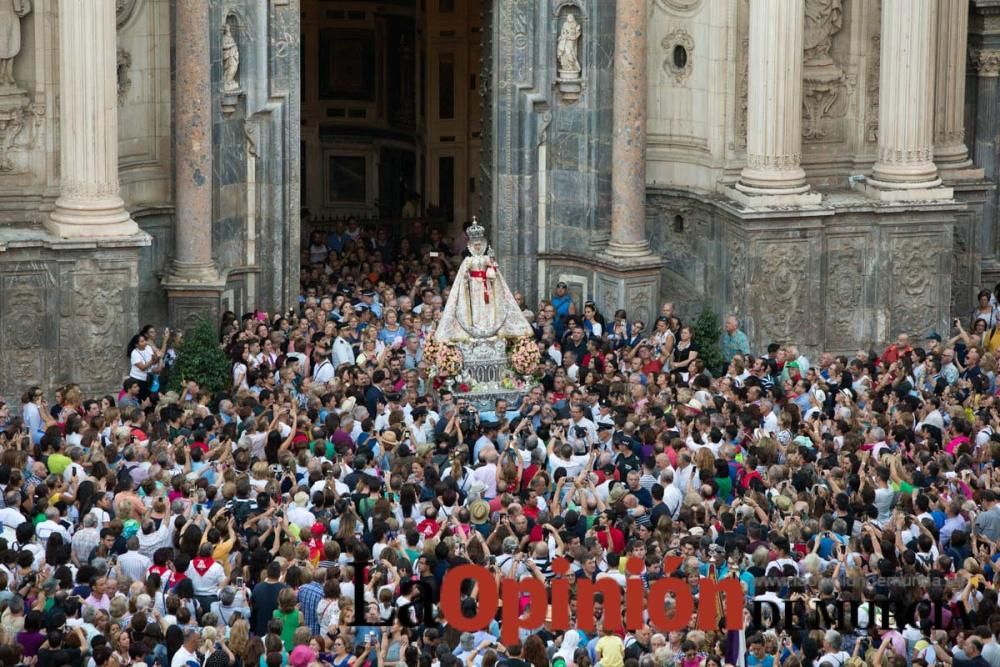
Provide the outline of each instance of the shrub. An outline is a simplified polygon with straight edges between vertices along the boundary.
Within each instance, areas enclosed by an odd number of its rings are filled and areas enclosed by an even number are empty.
[[[199,318],[194,327],[184,333],[182,344],[177,351],[177,359],[171,371],[168,390],[180,392],[187,380],[195,380],[202,389],[212,393],[229,389],[231,382],[230,376],[232,364],[219,345],[213,325],[203,318]]]
[[[719,317],[712,309],[705,308],[697,318],[693,325],[693,338],[699,349],[699,358],[703,359],[709,372],[715,377],[719,377],[724,370],[725,361],[721,350],[720,341],[722,330]]]

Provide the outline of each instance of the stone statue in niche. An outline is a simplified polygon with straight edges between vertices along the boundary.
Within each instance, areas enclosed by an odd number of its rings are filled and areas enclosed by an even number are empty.
[[[801,135],[808,140],[822,140],[826,138],[828,129],[822,121],[843,116],[846,111],[845,85],[843,72],[831,55],[834,37],[843,29],[843,13],[842,0],[806,0],[804,7],[803,90],[803,102],[804,116]]]
[[[222,41],[223,74],[224,86],[224,92],[231,93],[236,92],[240,90],[240,85],[237,78],[240,60],[240,56],[238,44],[232,34],[231,23],[227,20],[224,25]]]
[[[562,25],[557,46],[557,56],[560,78],[567,79],[579,78],[582,71],[578,53],[579,41],[582,33],[582,29],[573,13],[568,13]]]
[[[806,0],[804,14],[804,65],[823,66],[833,65],[833,61],[830,55],[833,37],[843,28],[843,15],[842,0]]]
[[[21,33],[20,20],[31,11],[31,0],[0,0],[0,95],[9,94],[13,88],[19,93],[13,73],[13,64],[15,57],[21,52]]]

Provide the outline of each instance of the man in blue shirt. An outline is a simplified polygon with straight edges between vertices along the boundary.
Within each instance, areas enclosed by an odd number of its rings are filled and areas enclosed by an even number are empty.
[[[727,363],[733,359],[737,354],[747,356],[750,352],[750,347],[748,338],[745,333],[739,330],[737,319],[733,316],[729,316],[726,320],[724,329],[720,341],[722,353]]]

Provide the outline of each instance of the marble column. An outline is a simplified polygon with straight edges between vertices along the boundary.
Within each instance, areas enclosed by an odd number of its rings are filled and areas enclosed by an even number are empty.
[[[119,193],[118,166],[118,111],[116,61],[116,15],[114,2],[87,0],[60,0],[59,12],[60,179],[60,195],[46,225],[52,233],[64,238],[128,237],[138,233],[138,227],[129,214]]]
[[[734,198],[749,206],[806,205],[821,203],[821,195],[810,191],[801,165],[802,68],[803,52],[804,9],[803,0],[751,0],[749,15],[749,33],[746,165],[735,188]]]
[[[645,212],[646,182],[645,173],[647,73],[647,4],[645,0],[616,0],[613,99],[612,185],[612,208],[611,231],[608,253],[616,257],[647,256],[650,252],[645,230]]]
[[[934,113],[935,35],[937,18],[936,3],[931,0],[882,0],[881,27],[878,156],[873,168],[873,175],[864,186],[867,193],[879,199],[898,200],[950,199],[954,192],[949,188],[940,188],[941,182],[934,160]]]
[[[209,3],[204,0],[176,0],[174,32],[179,43],[175,49],[174,123],[176,210],[174,259],[163,285],[167,288],[171,322],[182,325],[204,311],[216,311],[222,284],[212,256],[213,155],[210,25]],[[214,313],[203,312],[208,318]]]
[[[934,160],[943,177],[956,176],[963,178],[982,178],[982,173],[963,176],[958,173],[973,167],[964,139],[964,124],[969,4],[967,0],[938,0],[934,128]]]

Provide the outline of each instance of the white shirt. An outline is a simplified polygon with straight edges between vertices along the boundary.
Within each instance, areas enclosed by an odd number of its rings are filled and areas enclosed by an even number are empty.
[[[313,379],[314,383],[320,383],[325,384],[331,381],[335,376],[335,369],[332,363],[328,360],[323,360],[314,368]]]
[[[39,523],[36,527],[36,534],[43,547],[52,533],[57,532],[61,534],[65,543],[69,543],[72,539],[69,533],[60,523],[47,519]]]
[[[332,358],[334,367],[337,368],[344,364],[353,365],[355,362],[355,355],[352,347],[346,340],[338,336],[333,342]]]
[[[170,667],[198,667],[201,662],[196,653],[191,653],[182,645],[174,655],[171,661]]]
[[[142,381],[148,380],[148,372],[139,368],[137,364],[147,364],[152,360],[154,352],[151,346],[147,345],[144,350],[140,350],[138,347],[134,348],[130,356],[131,366],[130,373],[130,377]]]

